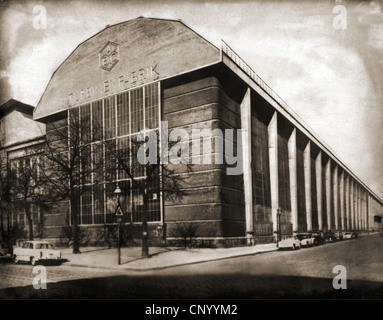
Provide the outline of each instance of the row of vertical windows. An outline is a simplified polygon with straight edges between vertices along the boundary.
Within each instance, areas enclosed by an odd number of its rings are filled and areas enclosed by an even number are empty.
[[[79,224],[99,224],[116,222],[115,214],[116,202],[114,193],[117,183],[122,191],[120,202],[125,215],[126,221],[135,222],[140,222],[142,218],[143,203],[142,198],[137,189],[132,189],[130,178],[124,169],[117,166],[117,160],[110,155],[100,141],[106,141],[119,150],[127,150],[124,162],[133,167],[132,173],[135,179],[145,177],[144,167],[137,166],[135,145],[131,140],[136,139],[138,132],[147,129],[157,129],[159,124],[159,95],[158,84],[153,84],[129,91],[69,110],[69,118],[79,119],[81,128],[81,140],[84,145],[82,150],[90,154],[93,160],[81,166],[82,170],[93,169],[84,167],[93,163],[104,163],[104,166],[92,171],[92,175],[83,179],[83,187],[87,188],[79,198],[76,204]],[[149,209],[148,221],[161,221],[161,212],[159,188],[158,182],[152,189],[148,205]]]
[[[253,192],[253,202],[256,206],[255,215],[255,221],[262,222],[260,221],[270,222],[272,221],[270,208],[271,206],[271,200],[269,176],[269,166],[268,135],[267,126],[255,117],[253,115],[252,120],[252,152]]]
[[[279,203],[281,209],[286,210],[291,210],[290,189],[289,166],[288,149],[288,145],[287,140],[282,137],[278,135],[278,181]]]

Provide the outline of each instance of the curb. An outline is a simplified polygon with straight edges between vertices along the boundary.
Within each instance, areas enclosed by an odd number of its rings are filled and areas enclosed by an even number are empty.
[[[156,267],[142,268],[126,267],[120,266],[122,267],[114,267],[96,266],[92,266],[84,264],[73,263],[65,264],[66,266],[91,268],[109,270],[115,270],[124,271],[122,270],[131,271],[136,271],[140,272],[153,271],[162,270],[174,267],[178,267],[188,265],[198,264],[201,263],[210,262],[240,257],[246,256],[250,256],[269,252],[278,251],[278,247],[273,249],[267,249],[260,251],[249,253],[237,254],[230,256],[223,257],[211,259],[208,259],[197,261],[188,262],[171,265]],[[128,264],[134,261],[140,260],[145,258],[139,258],[126,263]]]

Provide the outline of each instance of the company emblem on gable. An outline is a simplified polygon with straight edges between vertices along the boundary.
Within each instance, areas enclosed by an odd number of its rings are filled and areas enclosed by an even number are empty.
[[[99,55],[99,62],[100,68],[105,69],[103,70],[109,71],[116,65],[119,60],[119,45],[110,41],[100,50]]]

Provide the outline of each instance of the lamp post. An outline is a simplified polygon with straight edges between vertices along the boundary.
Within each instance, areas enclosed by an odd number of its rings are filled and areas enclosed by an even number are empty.
[[[118,230],[117,242],[118,248],[118,263],[120,266],[121,262],[120,237],[120,228],[121,218],[123,214],[122,211],[120,204],[120,196],[122,192],[118,185],[118,183],[114,192],[115,195],[117,199],[117,205],[116,209],[115,214],[117,218]]]

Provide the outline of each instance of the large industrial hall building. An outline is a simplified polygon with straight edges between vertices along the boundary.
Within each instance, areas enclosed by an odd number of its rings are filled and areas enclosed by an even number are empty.
[[[265,243],[275,241],[278,229],[284,236],[300,232],[340,232],[349,231],[370,232],[379,230],[383,213],[383,201],[344,164],[334,153],[240,57],[225,42],[219,49],[180,21],[139,17],[135,19],[107,27],[79,45],[55,71],[33,113],[33,121],[45,124],[47,138],[54,126],[71,116],[90,117],[90,133],[97,127],[98,136],[91,139],[91,146],[105,139],[129,143],[138,133],[153,130],[162,134],[165,122],[169,134],[176,129],[182,129],[192,137],[192,129],[206,129],[212,132],[239,132],[238,141],[234,138],[233,146],[242,154],[237,155],[240,174],[230,174],[227,169],[234,166],[227,158],[226,149],[218,148],[217,138],[209,155],[211,162],[193,162],[191,172],[184,164],[174,165],[176,173],[184,177],[183,186],[185,194],[182,198],[171,200],[164,198],[160,188],[153,191],[149,206],[149,237],[151,241],[173,241],[176,224],[185,223],[198,225],[196,237],[202,242],[226,245]],[[123,195],[123,210],[132,226],[140,226],[141,195],[130,188],[130,177],[118,171],[110,178],[90,185],[89,191],[78,199],[79,226],[93,230],[115,222],[113,202],[116,185],[121,188]],[[59,241],[64,226],[71,225],[71,216],[68,201],[64,201],[53,210],[44,214],[43,237]],[[223,164],[216,161],[219,152],[226,155]],[[101,152],[98,156],[108,162],[108,152]],[[4,144],[2,150],[8,150]]]

